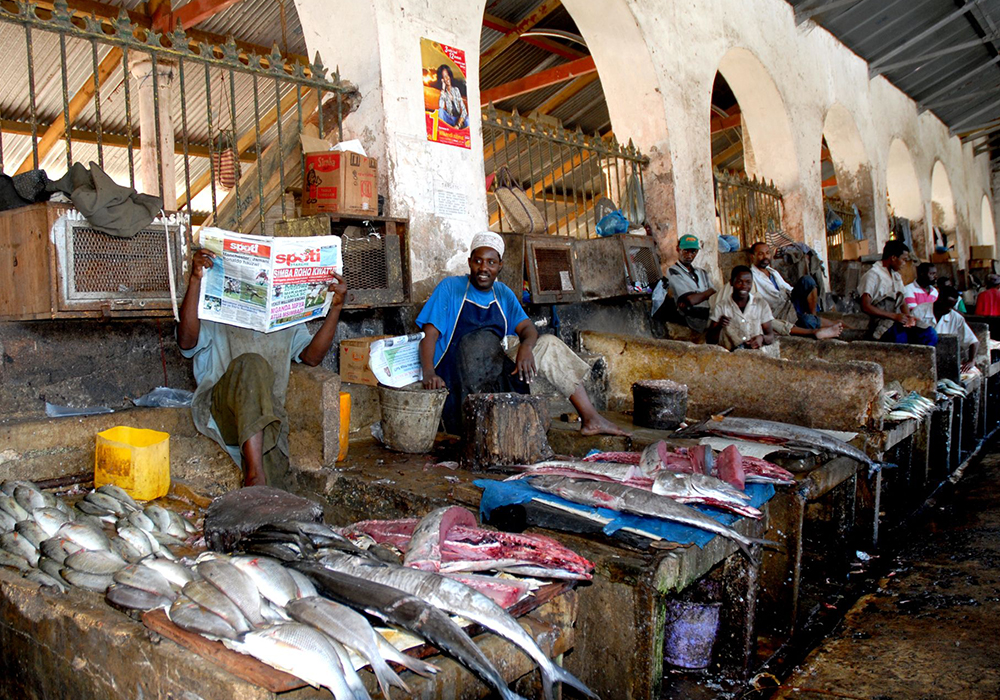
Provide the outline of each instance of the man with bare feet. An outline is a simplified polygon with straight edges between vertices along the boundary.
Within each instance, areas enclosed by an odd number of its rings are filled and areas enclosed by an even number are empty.
[[[505,392],[530,393],[530,385],[537,375],[544,378],[571,402],[581,417],[581,433],[585,435],[601,434],[626,435],[625,431],[600,414],[593,405],[583,385],[592,368],[554,335],[540,335],[534,323],[528,318],[511,289],[496,279],[503,266],[504,240],[499,234],[487,231],[475,235],[471,243],[468,275],[449,277],[439,283],[416,319],[424,334],[420,347],[423,384],[426,389],[449,388],[443,419],[449,432],[460,433],[463,401],[468,394]],[[509,340],[505,350],[501,344]]]
[[[794,287],[786,282],[777,270],[771,267],[772,253],[770,246],[764,242],[756,242],[751,247],[753,285],[752,292],[755,297],[766,302],[771,309],[774,319],[771,326],[777,335],[793,335],[825,339],[839,337],[843,329],[843,324],[819,317],[816,312],[818,301],[818,290],[814,279],[809,275],[804,276]]]

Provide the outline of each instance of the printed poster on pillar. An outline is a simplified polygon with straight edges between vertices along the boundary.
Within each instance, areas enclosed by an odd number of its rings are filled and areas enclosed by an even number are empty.
[[[422,78],[427,136],[429,141],[470,149],[471,145],[467,92],[465,52],[429,39],[421,38]]]

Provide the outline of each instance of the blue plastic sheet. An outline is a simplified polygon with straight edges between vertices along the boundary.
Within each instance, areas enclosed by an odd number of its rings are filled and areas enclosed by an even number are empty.
[[[658,536],[668,541],[683,544],[695,544],[701,549],[717,535],[704,530],[660,519],[627,514],[608,509],[583,506],[532,488],[526,480],[504,481],[482,479],[474,481],[475,485],[483,489],[480,505],[480,516],[482,521],[488,520],[491,512],[496,508],[527,503],[532,499],[595,514],[602,518],[610,520],[603,528],[603,532],[609,536],[624,528],[630,528]],[[775,494],[775,486],[768,484],[746,484],[746,492],[751,498],[750,505],[759,508]],[[730,526],[742,517],[710,507],[698,505],[692,507],[720,522]]]

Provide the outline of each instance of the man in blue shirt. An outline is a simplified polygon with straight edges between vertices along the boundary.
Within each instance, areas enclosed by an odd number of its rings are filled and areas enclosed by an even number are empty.
[[[471,393],[513,392],[529,394],[529,386],[537,374],[547,380],[573,404],[581,416],[581,434],[627,434],[596,411],[582,383],[592,368],[554,335],[540,336],[533,322],[528,318],[511,289],[496,279],[502,268],[504,241],[500,235],[488,231],[474,235],[469,260],[470,275],[450,277],[440,282],[415,320],[425,334],[419,346],[424,388],[448,388],[450,392],[444,414],[445,425],[450,432],[459,432],[463,399]],[[516,338],[504,351],[500,344],[515,334]]]

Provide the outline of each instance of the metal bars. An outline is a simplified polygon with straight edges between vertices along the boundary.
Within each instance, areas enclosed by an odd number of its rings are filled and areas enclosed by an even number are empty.
[[[354,90],[335,73],[329,77],[318,56],[315,64],[286,63],[276,46],[269,56],[244,55],[232,39],[219,46],[193,43],[182,28],[163,34],[134,25],[124,11],[115,20],[73,17],[65,0],[56,0],[50,18],[39,17],[33,4],[19,1],[0,4],[0,23],[22,28],[25,52],[8,56],[7,72],[16,88],[4,96],[5,119],[0,149],[0,172],[42,168],[55,180],[76,162],[95,161],[115,182],[157,195],[176,195],[178,206],[197,224],[205,221],[247,232],[262,232],[272,206],[282,219],[295,214],[286,206],[285,189],[300,187],[304,176],[304,157],[297,167],[285,167],[304,125],[319,125],[320,136],[336,128],[341,135],[344,96]],[[223,188],[220,178],[223,162],[236,171],[240,163],[257,164]],[[324,114],[322,100],[336,100],[336,107]]]
[[[544,217],[548,234],[581,238],[596,237],[597,212],[596,205],[601,198],[608,197],[617,209],[623,204],[628,176],[637,171],[640,189],[642,185],[642,170],[648,161],[631,142],[626,146],[619,144],[614,137],[586,136],[580,131],[571,132],[560,127],[536,122],[513,114],[501,113],[490,105],[482,111],[485,170],[492,175],[506,168],[516,184],[522,187]],[[489,197],[490,226],[502,231],[510,228],[494,197]]]
[[[782,196],[780,191],[771,183],[723,172],[717,170],[714,174],[715,186],[715,200],[722,234],[735,236],[743,249],[757,241],[768,240],[768,233],[774,234],[783,230],[782,219]]]

